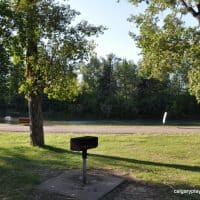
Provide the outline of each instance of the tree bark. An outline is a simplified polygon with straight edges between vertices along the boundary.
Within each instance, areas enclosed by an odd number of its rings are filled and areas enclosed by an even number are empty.
[[[39,83],[40,81],[40,72],[36,67],[38,63],[38,44],[37,31],[38,27],[37,16],[37,10],[36,1],[29,0],[28,3],[33,4],[26,10],[29,14],[27,16],[26,39],[27,50],[26,53],[26,79],[30,81],[28,88],[29,86],[28,103],[29,112],[30,124],[30,137],[31,143],[33,146],[37,146],[41,147],[44,146],[44,137],[43,124],[42,103],[42,89]]]
[[[40,95],[30,95],[28,102],[29,113],[30,121],[30,135],[31,143],[33,146],[37,146],[41,147],[44,146],[44,138],[43,123],[42,106],[42,96]]]
[[[200,0],[199,3],[195,6],[197,6],[197,12],[193,7],[189,6],[188,5],[185,0],[180,0],[180,1],[183,5],[187,11],[187,12],[192,14],[192,16],[196,18],[198,21],[200,26]]]

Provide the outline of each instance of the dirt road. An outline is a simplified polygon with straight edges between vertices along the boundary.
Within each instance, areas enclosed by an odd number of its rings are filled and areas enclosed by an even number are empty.
[[[53,124],[53,125],[49,124],[44,126],[44,131],[50,133],[82,133],[93,134],[91,133],[98,134],[109,134],[107,133],[114,134],[143,134],[141,133],[148,134],[165,134],[186,133],[200,133],[200,126],[164,126],[154,125],[156,126],[150,125],[152,126],[148,125],[142,126],[144,125],[84,125],[80,124],[70,125],[71,124],[65,125],[57,125]],[[0,131],[15,132],[28,132],[29,130],[29,126],[27,125],[15,124],[2,124],[4,123],[0,124]]]

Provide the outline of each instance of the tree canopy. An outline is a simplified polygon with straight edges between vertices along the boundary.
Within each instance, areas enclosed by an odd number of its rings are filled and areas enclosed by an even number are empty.
[[[80,13],[70,8],[70,5],[62,5],[53,0],[2,0],[0,3],[0,40],[1,44],[6,50],[13,64],[22,66],[24,71],[24,78],[20,88],[20,91],[27,97],[29,104],[29,110],[31,122],[31,131],[32,145],[44,146],[43,135],[42,111],[41,104],[41,100],[43,93],[47,94],[49,98],[55,98],[61,100],[71,99],[78,95],[78,87],[76,75],[77,63],[87,58],[93,47],[92,43],[88,40],[91,36],[100,34],[105,29],[101,26],[95,26],[91,25],[86,21],[82,21],[76,24],[74,22],[75,19]]]
[[[140,63],[141,73],[151,78],[157,78],[161,81],[170,77],[179,76],[178,78],[186,88],[188,88],[191,94],[195,96],[200,103],[200,97],[199,93],[200,89],[198,82],[200,82],[199,75],[200,74],[199,67],[200,43],[200,31],[199,27],[195,22],[195,18],[200,19],[200,1],[179,1],[175,0],[169,1],[153,0],[151,1],[129,0],[135,5],[143,4],[145,8],[143,13],[136,16],[131,16],[129,20],[136,23],[140,33],[137,35],[131,32],[130,34],[135,40],[138,46],[141,50],[142,58]],[[188,13],[192,13],[194,23],[189,25],[186,22],[184,16],[189,17]]]
[[[70,88],[76,90],[75,75],[74,77],[77,63],[86,58],[93,47],[92,43],[88,41],[88,37],[102,32],[103,28],[102,26],[96,27],[89,24],[85,21],[82,21],[76,25],[72,25],[75,18],[80,13],[70,8],[70,5],[59,5],[52,0],[40,1],[13,1],[5,0],[1,2],[2,12],[5,6],[7,11],[1,13],[1,30],[5,33],[1,35],[3,45],[6,47],[15,64],[23,63],[26,69],[29,62],[32,63],[32,70],[37,76],[32,76],[28,77],[25,73],[26,79],[21,89],[27,96],[32,92],[36,93],[41,89],[52,98],[58,98],[63,99],[70,98],[76,94],[76,92],[69,92]],[[28,43],[35,43],[36,52],[32,55],[28,56]],[[70,81],[62,81],[62,79],[69,80],[75,80],[69,83],[75,86],[74,87],[65,85],[66,91],[58,92],[61,88],[59,83],[65,84]],[[32,46],[32,52],[34,47]],[[59,94],[63,94],[60,97]]]

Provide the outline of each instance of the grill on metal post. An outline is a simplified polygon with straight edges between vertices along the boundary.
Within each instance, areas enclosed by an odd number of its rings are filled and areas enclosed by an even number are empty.
[[[98,137],[90,136],[83,136],[85,137],[81,137],[71,138],[70,143],[70,149],[74,151],[82,151],[82,157],[83,161],[82,170],[82,175],[83,183],[85,184],[87,183],[86,170],[87,151],[89,149],[96,148],[98,145]]]

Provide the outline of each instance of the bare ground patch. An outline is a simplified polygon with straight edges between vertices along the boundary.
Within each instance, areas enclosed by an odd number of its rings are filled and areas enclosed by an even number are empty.
[[[180,199],[180,196],[175,195],[173,192],[173,188],[168,187],[170,186],[156,184],[148,183],[143,182],[129,176],[123,176],[124,179],[125,177],[125,181],[119,186],[112,191],[101,199],[102,200],[162,200],[176,200]],[[33,189],[29,195],[28,194],[27,199],[32,200],[79,200],[69,196],[66,196],[54,193],[42,192],[38,190],[34,189]],[[58,170],[44,170],[46,171],[41,174],[41,181],[47,180],[48,179],[57,176],[63,172],[64,171]],[[97,170],[96,173],[114,174],[113,173],[112,171]]]
[[[58,125],[52,124],[54,125],[48,125],[44,126],[44,131],[48,133],[77,133],[98,134],[149,134],[169,134],[182,133],[186,134],[191,133],[200,133],[200,126],[174,126],[144,125],[146,126],[140,125],[88,125],[82,125],[78,124],[74,125]],[[15,132],[28,132],[29,130],[29,126],[25,125],[15,124],[0,124],[0,131]]]

